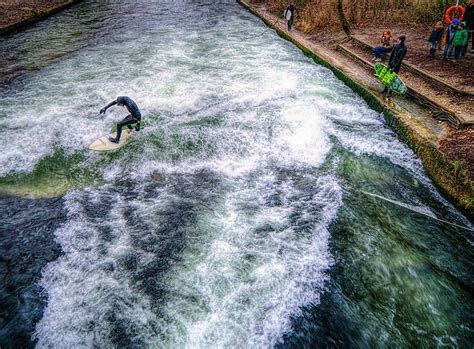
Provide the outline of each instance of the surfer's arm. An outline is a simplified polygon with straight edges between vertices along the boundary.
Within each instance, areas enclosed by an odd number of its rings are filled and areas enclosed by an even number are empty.
[[[111,102],[110,103],[100,110],[100,114],[101,114],[105,113],[108,108],[112,106],[117,104],[117,101],[115,100]]]

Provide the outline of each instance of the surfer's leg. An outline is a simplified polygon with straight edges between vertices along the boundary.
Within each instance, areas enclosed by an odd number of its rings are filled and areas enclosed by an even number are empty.
[[[122,127],[121,123],[117,123],[116,127],[117,127],[116,135],[115,139],[114,137],[109,137],[109,140],[114,143],[119,143],[122,131]]]
[[[122,129],[124,126],[128,126],[129,129],[131,129],[131,126],[129,126],[137,121],[130,115],[128,115],[128,116],[118,123],[117,124],[117,131],[116,136],[114,140],[115,143],[119,143],[122,131]]]

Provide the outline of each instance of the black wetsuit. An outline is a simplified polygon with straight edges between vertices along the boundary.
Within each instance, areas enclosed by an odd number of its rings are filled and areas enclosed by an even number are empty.
[[[118,123],[117,124],[117,134],[115,140],[118,143],[120,139],[123,126],[127,126],[130,129],[132,129],[132,124],[136,124],[135,128],[138,132],[140,130],[141,113],[137,105],[131,98],[124,96],[120,96],[116,99],[103,108],[100,112],[101,114],[105,112],[108,108],[114,105],[125,106],[130,114]]]
[[[292,26],[294,21],[295,13],[295,12],[297,13],[298,12],[295,6],[291,4],[287,7],[286,12],[291,12],[291,16],[289,20],[288,21],[288,31],[291,31]]]

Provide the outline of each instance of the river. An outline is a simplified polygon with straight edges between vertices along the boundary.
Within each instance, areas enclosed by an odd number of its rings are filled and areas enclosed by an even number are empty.
[[[472,224],[444,199],[427,177],[418,158],[365,102],[327,69],[314,63],[292,44],[280,38],[234,1],[136,1],[85,1],[26,30],[0,39],[0,148],[0,276],[0,346],[49,348],[96,347],[224,348],[383,347],[469,347],[473,342],[473,239]],[[116,106],[101,119],[97,110],[120,95],[130,96],[140,106],[146,125],[127,146],[112,154],[91,153],[86,147],[126,114]]]

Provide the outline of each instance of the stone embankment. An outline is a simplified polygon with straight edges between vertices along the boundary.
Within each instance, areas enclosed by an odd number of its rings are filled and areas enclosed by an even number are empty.
[[[72,5],[81,1],[82,0],[11,0],[9,1],[0,1],[0,13],[2,14],[0,17],[0,36],[14,32],[60,11]]]

